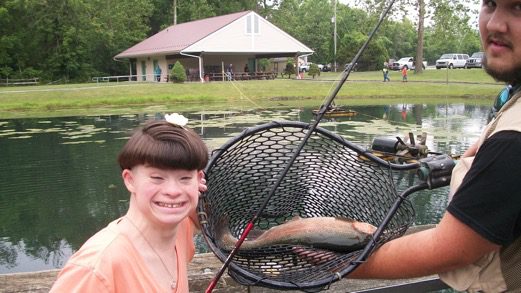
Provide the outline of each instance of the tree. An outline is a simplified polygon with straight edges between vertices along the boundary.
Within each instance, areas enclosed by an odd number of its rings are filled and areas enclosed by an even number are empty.
[[[470,17],[465,14],[461,14],[454,9],[464,9],[462,4],[456,4],[451,1],[439,0],[437,4],[433,19],[434,25],[426,33],[426,48],[425,53],[427,57],[436,60],[442,53],[466,53],[470,54],[480,50],[480,44],[479,35],[477,29],[472,28],[470,24]]]
[[[425,0],[398,0],[397,7],[393,12],[394,17],[400,15],[405,18],[406,16],[412,20],[417,22],[416,57],[416,73],[421,73],[421,65],[423,61],[423,50],[426,37],[424,23],[426,18],[432,17],[435,26],[448,22],[453,23],[453,25],[449,26],[452,30],[461,28],[461,26],[465,26],[464,35],[458,36],[460,40],[465,39],[469,32],[466,28],[469,28],[469,8],[464,4],[469,3],[477,3],[478,0]],[[384,5],[383,1],[375,0],[365,0],[365,7],[369,10],[376,11]],[[436,35],[441,38],[452,38],[452,35],[439,34],[439,30]],[[417,14],[410,14],[409,6],[417,8]],[[430,46],[424,46],[427,48]]]
[[[420,75],[423,71],[423,60],[424,38],[424,29],[425,7],[425,0],[418,0],[418,34],[417,41],[418,41],[417,45],[415,63],[415,73]]]
[[[291,78],[291,74],[295,73],[295,67],[292,60],[290,59],[287,60],[286,66],[283,73],[288,75],[288,78]]]
[[[313,63],[310,66],[309,70],[308,75],[311,75],[313,79],[314,79],[316,75],[320,75],[320,70],[317,64]]]
[[[414,56],[414,52],[416,51],[417,37],[415,29],[413,23],[406,18],[401,21],[386,21],[382,26],[379,34],[385,35],[389,42],[387,45],[387,49],[389,53],[390,58],[398,59],[402,57],[409,56]]]
[[[270,64],[269,60],[267,58],[263,58],[258,61],[258,65],[261,71],[266,71],[268,67]]]
[[[186,75],[185,69],[182,64],[178,61],[176,61],[170,73],[170,80],[175,83],[182,83],[185,81],[186,81],[187,76]]]

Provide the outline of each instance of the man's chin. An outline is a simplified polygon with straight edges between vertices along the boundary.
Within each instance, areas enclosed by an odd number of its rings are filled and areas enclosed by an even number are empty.
[[[502,66],[495,64],[489,64],[485,57],[483,61],[483,66],[486,72],[497,81],[500,81],[511,84],[519,84],[521,81],[521,66],[519,65],[508,68],[504,68],[507,66]]]

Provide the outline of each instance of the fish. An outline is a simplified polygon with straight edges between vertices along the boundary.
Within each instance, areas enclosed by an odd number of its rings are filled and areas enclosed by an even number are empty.
[[[369,241],[377,228],[371,224],[350,219],[337,217],[320,217],[302,218],[297,216],[289,221],[282,224],[263,231],[259,235],[253,239],[247,239],[241,244],[240,251],[254,250],[275,245],[302,245],[311,247],[339,252],[351,252],[363,248]],[[231,233],[228,227],[227,223],[216,228],[217,235],[220,236],[217,240],[217,245],[222,249],[230,251],[234,248],[238,240]]]

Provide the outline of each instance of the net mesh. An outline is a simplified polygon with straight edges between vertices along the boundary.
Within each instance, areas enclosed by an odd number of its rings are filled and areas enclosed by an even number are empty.
[[[255,229],[265,230],[284,223],[297,216],[304,218],[313,217],[343,217],[379,226],[399,196],[393,183],[390,165],[376,163],[367,159],[370,155],[365,150],[322,128],[316,128],[255,223]],[[239,238],[248,223],[261,206],[281,172],[286,166],[297,146],[301,143],[309,128],[308,124],[297,122],[275,122],[249,129],[230,141],[214,154],[206,170],[208,190],[200,199],[199,206],[203,233],[212,251],[224,262],[230,252],[219,245],[219,227],[226,225],[234,237]],[[238,251],[229,269],[230,276],[244,285],[258,285],[275,288],[307,288],[322,287],[341,277],[340,273],[354,264],[362,250],[346,253],[342,253],[310,247],[291,245],[275,245],[252,250]],[[403,234],[413,220],[414,212],[411,203],[404,200],[378,240],[376,246]]]

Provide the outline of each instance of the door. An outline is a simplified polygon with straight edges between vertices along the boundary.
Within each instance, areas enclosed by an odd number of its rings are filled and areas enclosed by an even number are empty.
[[[147,75],[146,68],[146,61],[141,61],[141,67],[142,81],[146,81],[146,73]]]
[[[248,61],[248,67],[250,71],[251,72],[255,72],[259,70],[256,67],[256,59],[252,58],[249,58]]]

